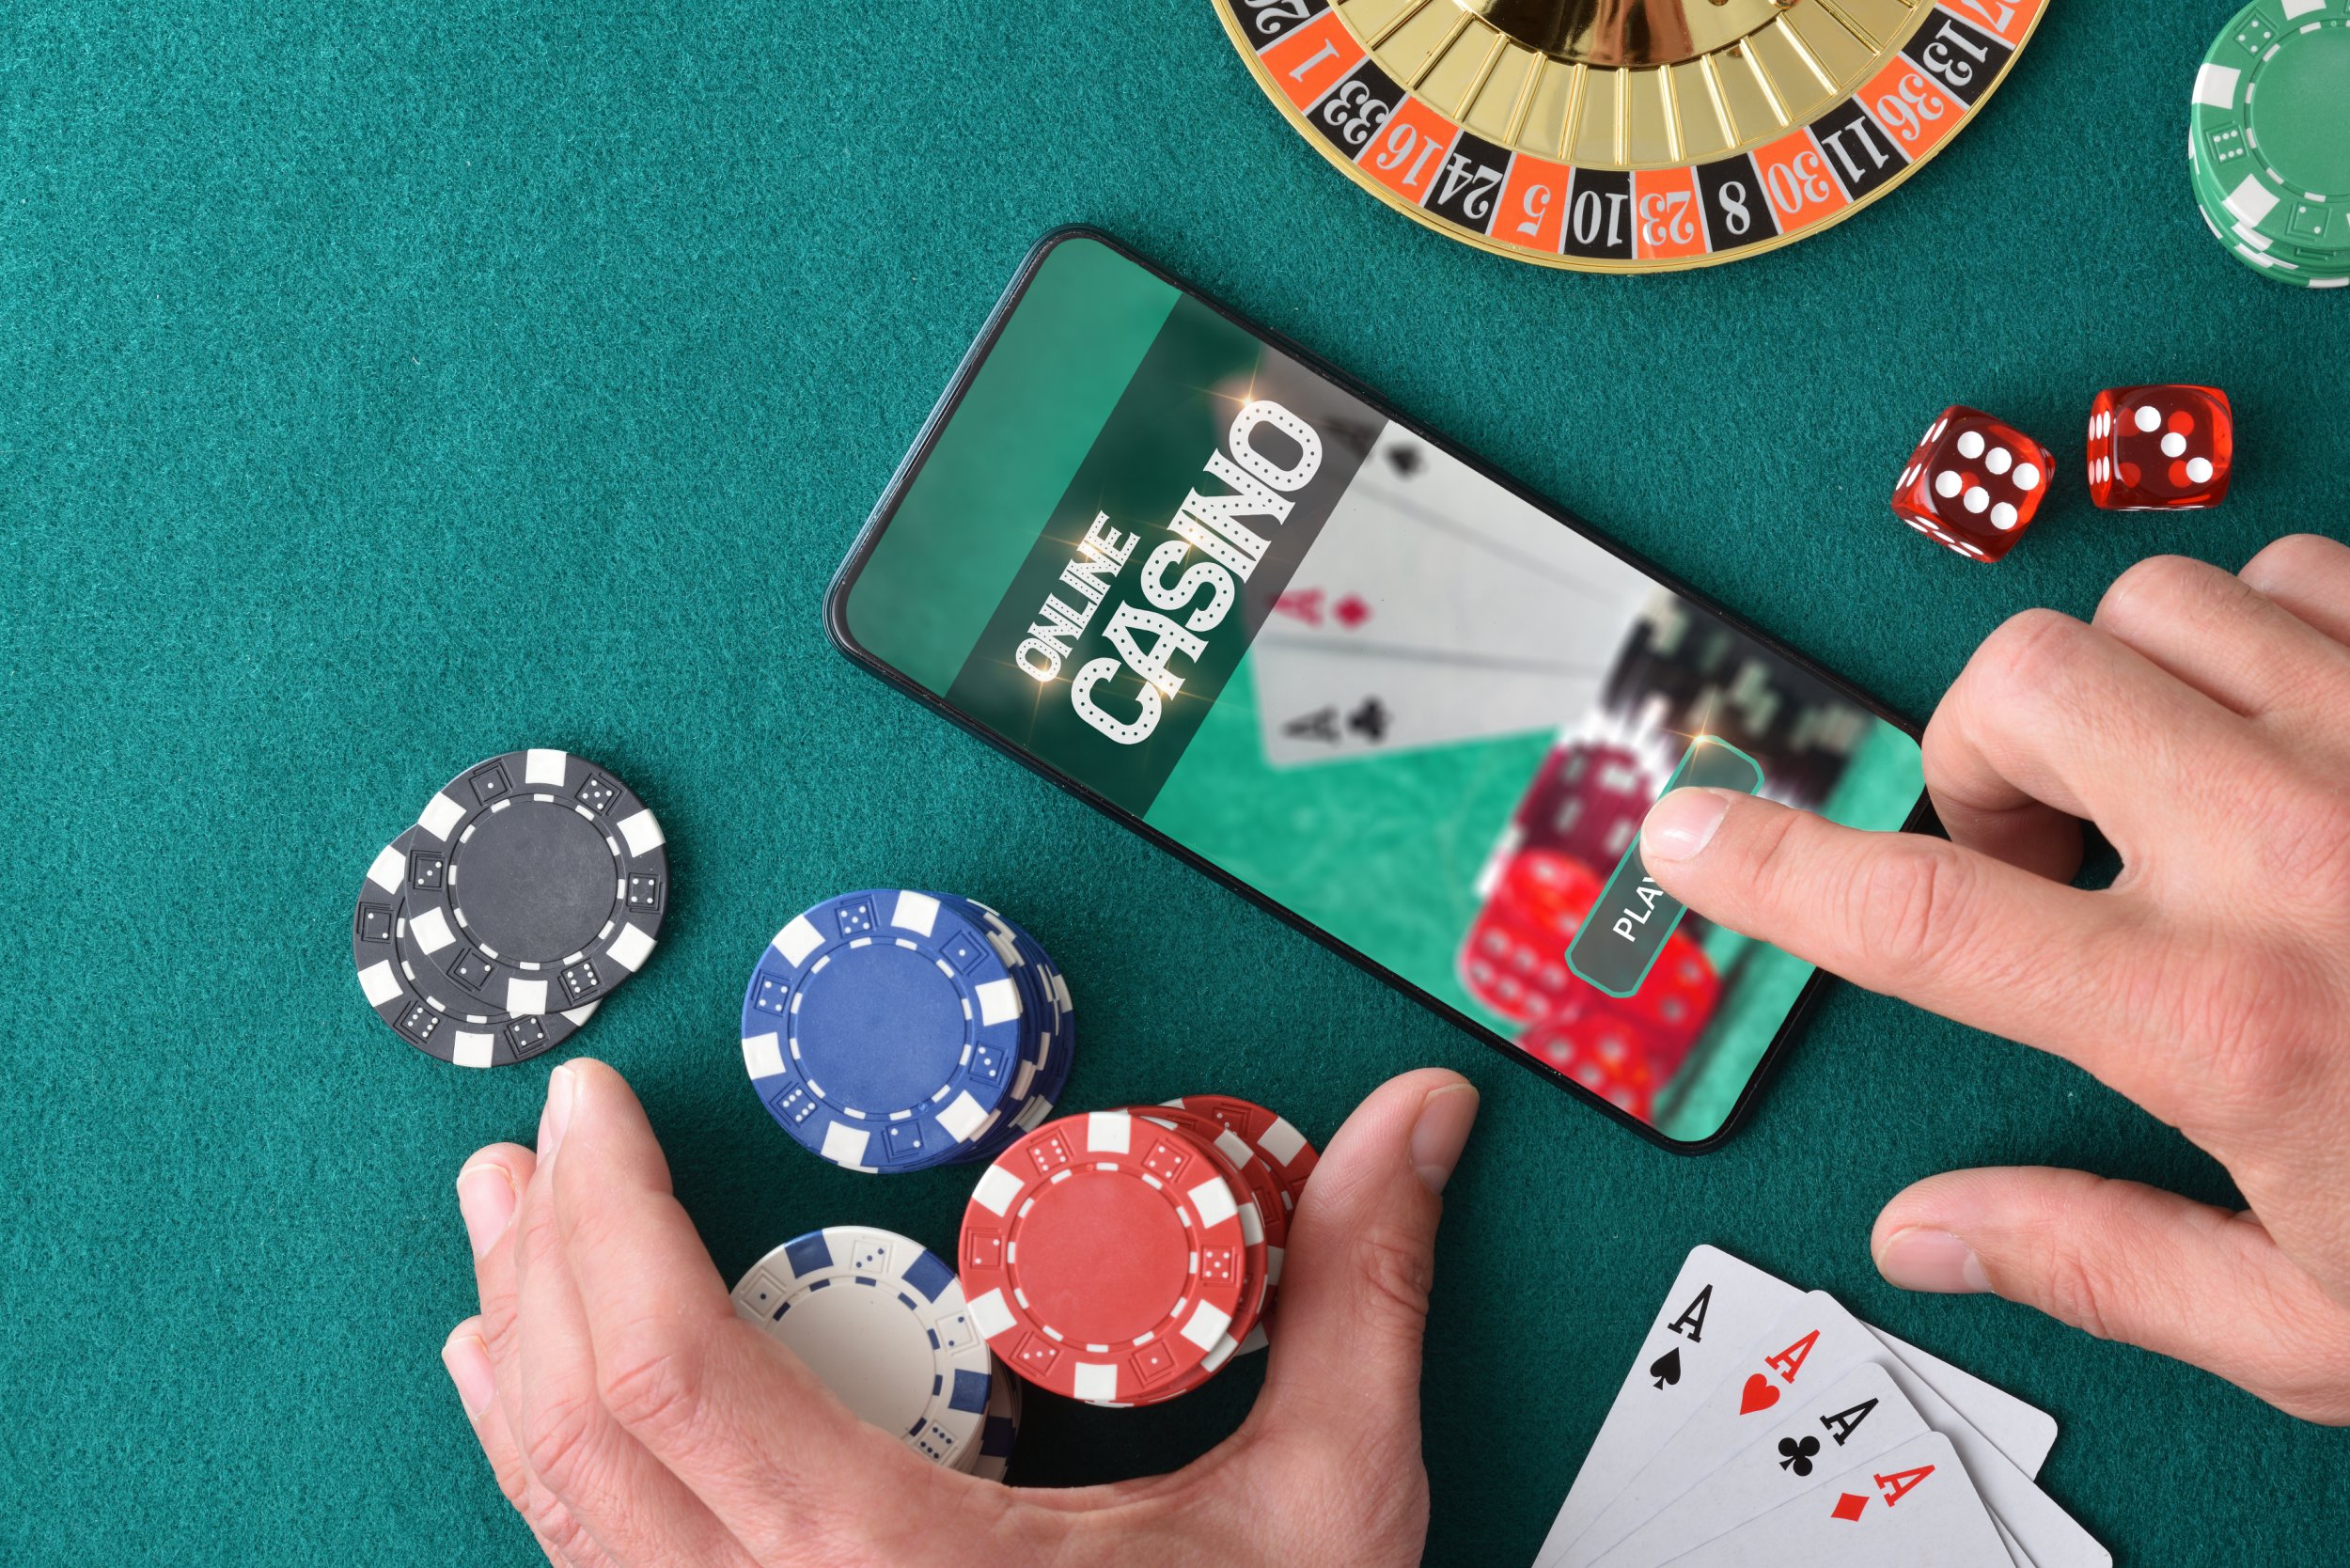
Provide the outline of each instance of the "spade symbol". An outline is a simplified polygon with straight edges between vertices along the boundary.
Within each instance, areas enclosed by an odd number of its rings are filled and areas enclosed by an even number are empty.
[[[1812,1459],[1819,1451],[1821,1446],[1818,1437],[1806,1435],[1799,1440],[1793,1437],[1781,1438],[1777,1446],[1781,1457],[1780,1467],[1792,1470],[1796,1477],[1808,1477],[1814,1468]]]
[[[1682,1372],[1678,1347],[1670,1349],[1652,1364],[1648,1371],[1649,1375],[1655,1379],[1654,1387],[1660,1390],[1668,1385],[1676,1385]]]

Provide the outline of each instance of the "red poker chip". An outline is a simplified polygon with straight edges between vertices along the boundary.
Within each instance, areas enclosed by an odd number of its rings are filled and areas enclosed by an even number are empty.
[[[1183,1132],[1209,1152],[1240,1201],[1247,1280],[1241,1305],[1228,1332],[1235,1341],[1246,1343],[1263,1317],[1278,1278],[1281,1249],[1273,1244],[1267,1212],[1281,1210],[1279,1189],[1268,1168],[1248,1144],[1210,1117],[1179,1105],[1128,1105],[1128,1114]]]
[[[1246,1141],[1264,1160],[1281,1189],[1284,1209],[1293,1215],[1296,1200],[1319,1159],[1318,1152],[1292,1123],[1266,1108],[1238,1097],[1218,1094],[1189,1095],[1167,1104],[1205,1114]],[[1285,1246],[1287,1220],[1285,1216],[1282,1231]]]
[[[1005,1365],[1040,1387],[1077,1399],[1128,1404],[1231,1354],[1230,1331],[1250,1285],[1240,1203],[1212,1152],[1179,1129],[1113,1111],[1050,1121],[1013,1143],[982,1176],[964,1215],[957,1262],[972,1321]]]

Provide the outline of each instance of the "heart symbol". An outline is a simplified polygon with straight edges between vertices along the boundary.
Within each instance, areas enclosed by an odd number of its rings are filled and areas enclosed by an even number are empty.
[[[1743,1388],[1739,1413],[1743,1416],[1771,1407],[1778,1402],[1780,1392],[1762,1374],[1756,1373],[1749,1376]]]

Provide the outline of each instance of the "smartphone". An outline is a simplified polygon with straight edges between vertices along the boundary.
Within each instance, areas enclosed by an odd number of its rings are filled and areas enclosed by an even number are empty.
[[[1818,977],[1802,960],[1689,915],[1644,877],[1636,842],[1644,811],[1678,775],[1750,790],[1865,829],[1907,826],[1923,807],[1916,730],[1863,694],[1432,434],[1309,354],[1208,301],[1097,231],[1049,233],[1027,257],[835,577],[825,604],[830,635],[854,661],[1418,998],[1517,1062],[1660,1144],[1697,1152],[1727,1137],[1783,1045]]]

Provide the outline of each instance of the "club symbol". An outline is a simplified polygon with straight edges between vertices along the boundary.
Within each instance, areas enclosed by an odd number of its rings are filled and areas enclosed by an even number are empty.
[[[1808,1435],[1798,1439],[1792,1437],[1779,1439],[1777,1450],[1782,1456],[1780,1467],[1792,1470],[1796,1477],[1809,1477],[1814,1466],[1812,1461],[1820,1450],[1820,1439]]]

